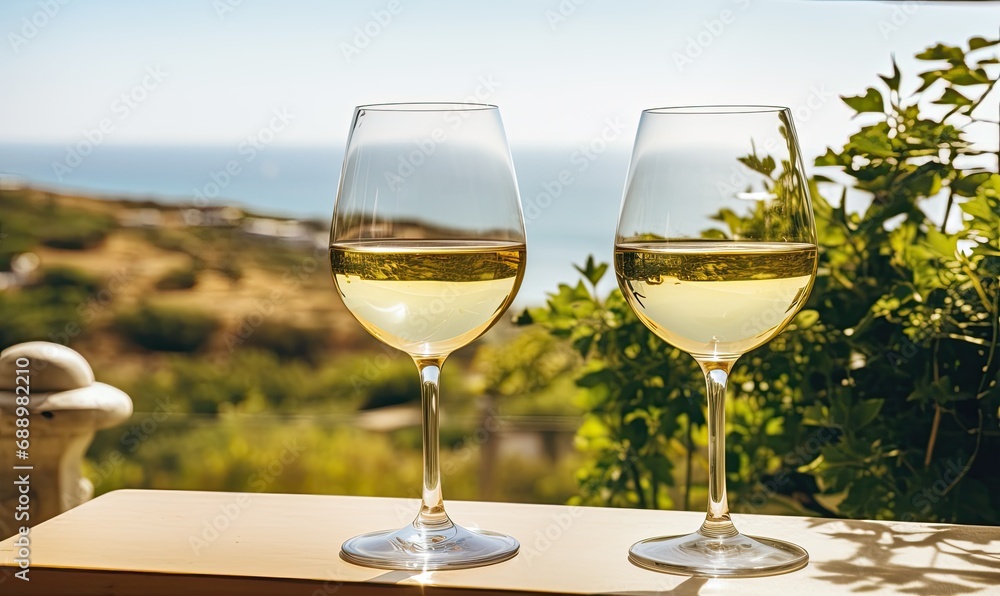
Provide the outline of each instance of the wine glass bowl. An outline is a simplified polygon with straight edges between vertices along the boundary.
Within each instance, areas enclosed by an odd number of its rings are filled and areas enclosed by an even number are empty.
[[[689,535],[652,538],[631,546],[629,559],[637,565],[656,570],[715,577],[768,576],[801,568],[809,559],[802,548],[779,540],[744,536],[737,531],[730,518],[725,484],[724,401],[729,372],[741,355],[770,341],[790,323],[807,299],[816,275],[818,254],[812,208],[790,112],[785,108],[766,106],[693,106],[645,110],[640,120],[625,189],[615,242],[615,271],[622,292],[639,319],[661,339],[693,356],[705,374],[708,399],[709,461],[709,501],[706,519],[699,531]]]
[[[481,104],[413,103],[359,106],[354,113],[331,229],[330,256],[333,279],[344,304],[365,329],[381,341],[408,354],[416,364],[421,384],[423,439],[423,480],[420,509],[412,523],[402,529],[379,531],[346,540],[340,555],[349,562],[372,567],[409,570],[457,569],[497,563],[515,556],[520,544],[512,537],[484,530],[469,530],[453,523],[444,509],[439,458],[439,372],[449,354],[475,340],[499,320],[513,299],[523,278],[526,254],[523,218],[510,155],[497,107]]]

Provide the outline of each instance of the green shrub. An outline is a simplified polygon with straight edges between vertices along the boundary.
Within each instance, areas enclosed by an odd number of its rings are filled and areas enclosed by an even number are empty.
[[[228,279],[231,285],[235,286],[240,282],[243,277],[243,270],[239,265],[234,258],[227,256],[222,259],[214,268],[227,279]]]
[[[409,403],[419,404],[421,399],[421,390],[417,368],[407,359],[400,359],[400,364],[382,370],[367,388],[367,396],[360,409],[372,409]]]
[[[96,246],[103,241],[107,233],[116,224],[112,218],[83,209],[60,206],[51,195],[31,189],[0,191],[0,265],[0,270],[8,270],[12,258],[17,254],[30,251],[40,244],[57,248],[80,249]]]
[[[967,49],[939,44],[916,56],[933,63],[916,95],[904,102],[899,69],[881,78],[885,86],[843,101],[869,121],[838,151],[830,150],[815,164],[835,168],[872,199],[864,212],[850,213],[843,202],[830,202],[813,188],[820,252],[819,275],[807,305],[782,335],[740,359],[730,376],[727,464],[731,505],[735,510],[758,511],[779,499],[807,512],[851,517],[1000,524],[1000,478],[992,455],[1000,450],[1000,175],[975,158],[985,152],[968,141],[971,130],[989,128],[996,139],[997,123],[975,111],[998,82],[983,67],[996,61],[980,50],[996,47],[999,41],[973,37]],[[545,308],[530,310],[530,318],[575,347],[587,360],[576,381],[587,393],[587,415],[577,437],[588,459],[580,473],[582,502],[647,507],[674,507],[671,488],[683,483],[685,506],[690,506],[693,456],[703,429],[704,384],[691,358],[667,346],[640,325],[617,290],[604,301],[592,290],[607,268],[590,262],[581,272],[592,285],[561,286]],[[944,213],[928,214],[928,198],[944,195]],[[943,106],[941,119],[924,113],[928,103]],[[961,212],[956,230],[945,227],[955,209]],[[684,479],[673,465],[685,453]]]
[[[102,283],[98,278],[86,272],[70,267],[57,266],[44,268],[39,278],[32,283],[32,287],[43,288],[51,288],[59,291],[76,290],[85,294],[96,294],[102,287]]]
[[[196,268],[192,266],[189,266],[171,270],[164,274],[155,284],[156,289],[165,291],[176,290],[185,290],[190,289],[196,286],[198,280]]]
[[[156,306],[146,303],[132,311],[121,314],[116,318],[115,325],[122,335],[137,345],[149,350],[171,352],[193,352],[204,346],[219,326],[219,322],[215,317],[202,312],[162,306]]]
[[[228,357],[207,359],[201,355],[175,354],[154,371],[147,371],[137,376],[114,377],[113,370],[111,381],[134,397],[136,411],[153,409],[156,397],[168,397],[181,411],[202,414],[213,414],[235,408],[250,411],[300,414],[310,411],[326,414],[354,411],[365,395],[353,387],[349,379],[351,372],[364,365],[361,357],[346,357],[321,367],[315,367],[300,361],[283,361],[270,352],[248,349],[236,351]]]
[[[56,219],[45,223],[38,231],[39,239],[43,245],[55,248],[71,250],[83,250],[93,248],[101,244],[104,240],[113,222],[107,218],[84,212],[74,217]]]
[[[285,322],[267,319],[243,340],[243,346],[269,351],[281,358],[286,359],[298,358],[313,363],[317,363],[328,349],[328,330],[321,328],[308,328]]]
[[[74,303],[61,302],[67,296],[49,289],[40,290],[29,290],[0,292],[0,349],[19,343],[30,341],[59,341],[67,325],[76,325],[80,321]]]
[[[408,511],[414,513],[421,483],[421,448],[401,449],[393,434],[365,431],[345,424],[334,426],[319,417],[311,419],[301,416],[286,418],[271,415],[251,416],[233,412],[210,418],[191,415],[176,403],[163,402],[144,412],[138,409],[129,424],[99,433],[89,450],[85,474],[94,483],[97,495],[121,488],[388,496],[411,498]],[[558,464],[515,456],[500,456],[491,469],[493,490],[489,498],[504,501],[563,503],[574,492],[572,459]],[[485,444],[478,442],[470,431],[457,449],[442,449],[443,494],[449,499],[481,499],[482,455]]]
[[[184,231],[176,231],[171,229],[155,228],[150,229],[142,229],[139,232],[150,244],[165,251],[178,252],[184,253],[190,255],[197,254],[196,240],[189,234]]]
[[[0,348],[28,341],[51,341],[71,345],[93,325],[91,301],[103,287],[101,280],[85,272],[69,267],[53,267],[44,269],[36,280],[27,287],[0,292]]]

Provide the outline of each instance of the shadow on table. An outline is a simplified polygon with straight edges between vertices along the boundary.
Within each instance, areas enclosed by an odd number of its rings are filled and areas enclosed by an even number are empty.
[[[698,595],[709,580],[708,578],[696,577],[689,577],[681,583],[668,589],[660,590],[651,590],[608,592],[604,592],[598,593],[604,596],[614,596],[619,595],[626,596],[694,596]]]
[[[849,559],[811,563],[820,572],[816,577],[857,593],[891,589],[894,593],[925,595],[954,594],[971,594],[996,589],[1000,584],[1000,549],[990,543],[995,541],[996,529],[971,526],[896,524],[891,525],[855,520],[815,519],[810,526],[821,534],[840,540],[853,542],[857,547]],[[909,549],[920,550],[919,555],[913,556]]]

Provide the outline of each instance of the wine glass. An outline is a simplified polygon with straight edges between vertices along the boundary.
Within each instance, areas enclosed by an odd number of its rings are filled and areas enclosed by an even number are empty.
[[[780,540],[746,536],[738,532],[730,519],[725,482],[725,394],[728,377],[739,356],[773,339],[790,322],[806,300],[816,275],[818,250],[811,201],[789,109],[769,106],[688,106],[645,110],[642,114],[630,164],[615,241],[615,271],[621,291],[639,319],[659,337],[694,357],[705,375],[708,395],[709,499],[707,517],[699,530],[691,535],[650,538],[632,545],[629,557],[634,564],[655,570],[713,577],[741,577],[770,575],[799,569],[808,563],[808,554],[800,547]]]
[[[341,556],[352,563],[377,568],[412,570],[458,569],[498,563],[515,556],[520,544],[512,537],[484,530],[470,530],[454,524],[444,510],[439,459],[439,374],[448,354],[478,338],[499,320],[515,296],[523,277],[526,257],[524,224],[513,166],[497,106],[459,103],[407,103],[358,106],[354,112],[332,224],[330,250],[333,279],[343,302],[365,329],[381,341],[410,355],[419,371],[422,399],[423,441],[423,480],[421,508],[413,522],[402,529],[376,532],[351,538],[343,544]]]

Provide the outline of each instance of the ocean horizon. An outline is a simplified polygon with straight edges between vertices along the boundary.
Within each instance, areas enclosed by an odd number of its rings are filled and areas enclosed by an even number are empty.
[[[253,147],[154,145],[144,146],[98,145],[85,154],[66,144],[0,144],[0,175],[15,176],[27,184],[58,192],[77,193],[108,199],[151,200],[166,204],[235,205],[265,215],[326,221],[331,218],[343,156],[343,148],[331,146],[267,146],[260,150]],[[598,261],[610,262],[613,252],[613,239],[629,157],[627,150],[608,150],[602,153],[582,151],[580,146],[511,148],[526,224],[529,265],[514,304],[520,307],[543,304],[548,293],[555,292],[561,282],[575,284],[579,276],[572,266],[584,263],[590,254]],[[615,285],[609,274],[599,288],[605,293]]]

